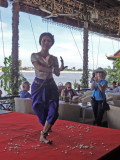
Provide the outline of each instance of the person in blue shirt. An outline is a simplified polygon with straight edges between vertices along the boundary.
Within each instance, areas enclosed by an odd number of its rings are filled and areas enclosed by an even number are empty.
[[[91,104],[93,109],[94,117],[95,118],[94,125],[101,126],[101,122],[103,117],[104,112],[103,105],[103,101],[106,100],[105,90],[107,86],[108,82],[105,79],[105,78],[107,74],[107,72],[102,68],[101,67],[97,68],[94,72],[95,72],[95,76],[92,81],[91,88],[91,90],[94,90],[93,93],[91,100]]]
[[[22,86],[23,88],[23,89],[20,93],[20,98],[31,98],[31,94],[28,92],[30,89],[30,83],[27,81],[25,81]]]

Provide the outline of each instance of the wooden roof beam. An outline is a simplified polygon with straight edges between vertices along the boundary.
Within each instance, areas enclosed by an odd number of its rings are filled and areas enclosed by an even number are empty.
[[[53,22],[58,22],[56,23],[64,24],[74,27],[78,27],[78,26],[81,28],[83,27],[83,22],[82,25],[80,22],[79,25],[78,24],[78,22],[77,21],[73,19],[71,21],[71,19],[67,17],[68,18],[64,17],[66,18],[60,17],[56,17],[58,18],[52,18]],[[48,14],[44,12],[42,12],[42,11],[38,9],[37,11],[36,8],[34,8],[20,4],[20,11],[23,12],[35,15],[40,16],[43,18],[47,16]]]
[[[83,28],[83,21],[85,20],[80,19],[76,20],[78,19],[74,19],[74,16],[72,19],[68,17],[61,17],[59,16],[55,18],[52,18],[53,22],[54,22],[58,23],[62,25],[62,24],[65,25],[63,24],[70,26],[78,28]],[[35,15],[40,16],[43,18],[47,16],[48,14],[42,11],[35,7],[27,6],[29,5],[23,5],[21,2],[20,7],[20,11]],[[94,24],[90,22],[87,23],[91,24],[89,26],[89,30],[95,32],[106,35],[107,36],[119,38],[119,36],[117,35],[109,35],[109,30],[99,25]],[[114,34],[116,34],[112,32],[114,31],[111,30],[111,33]],[[46,20],[47,22],[47,19]]]
[[[44,12],[37,8],[26,5],[25,5],[21,3],[20,4],[20,11],[23,12],[35,15],[44,17],[47,16],[48,16],[48,14]]]

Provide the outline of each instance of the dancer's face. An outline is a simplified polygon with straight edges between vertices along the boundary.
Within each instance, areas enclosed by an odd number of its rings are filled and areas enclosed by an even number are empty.
[[[41,41],[41,45],[42,49],[47,50],[49,50],[51,48],[52,44],[52,42],[49,36],[48,37],[47,35],[43,37]]]

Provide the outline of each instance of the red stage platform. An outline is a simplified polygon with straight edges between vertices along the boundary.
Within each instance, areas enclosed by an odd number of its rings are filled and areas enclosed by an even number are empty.
[[[49,145],[43,144],[39,142],[39,138],[42,127],[35,115],[24,114],[22,113],[13,112],[9,113],[0,115],[0,159],[3,160],[71,160],[75,159],[84,160],[93,160],[102,159],[101,157],[112,151],[116,150],[120,152],[119,146],[120,144],[120,130],[111,129],[99,127],[96,127],[89,125],[73,122],[61,120],[57,120],[55,124],[52,129],[54,131],[50,133],[49,139],[53,140],[53,144]],[[111,159],[108,160],[112,160],[112,155]]]

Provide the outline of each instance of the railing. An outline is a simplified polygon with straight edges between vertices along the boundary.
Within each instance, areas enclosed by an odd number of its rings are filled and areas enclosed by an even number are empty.
[[[12,96],[14,95],[10,96],[0,97],[0,109],[3,110],[14,111],[14,105],[15,107],[14,103],[15,105],[14,98],[16,97],[20,97],[18,96]]]

